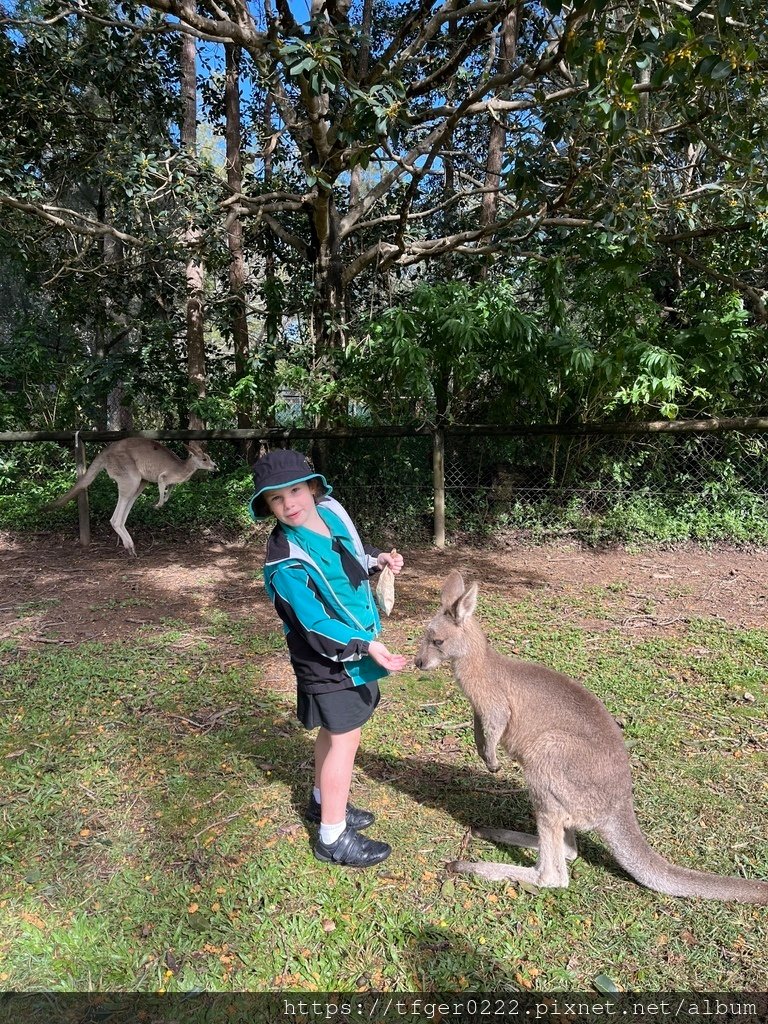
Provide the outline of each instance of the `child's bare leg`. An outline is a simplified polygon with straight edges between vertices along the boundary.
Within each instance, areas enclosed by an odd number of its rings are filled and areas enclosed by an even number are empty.
[[[327,824],[335,824],[345,821],[347,804],[355,759],[361,736],[361,727],[346,733],[331,733],[322,726],[318,733],[315,746],[315,783],[321,794],[322,823]]]

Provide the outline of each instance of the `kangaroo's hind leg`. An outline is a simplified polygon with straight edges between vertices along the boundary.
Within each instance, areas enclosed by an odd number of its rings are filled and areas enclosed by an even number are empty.
[[[562,819],[555,814],[539,813],[537,819],[539,838],[523,833],[509,833],[526,841],[514,844],[533,848],[538,847],[539,853],[536,865],[532,867],[494,863],[483,863],[463,861],[455,861],[448,864],[447,869],[454,873],[472,874],[491,880],[506,880],[524,882],[542,887],[555,888],[567,888],[569,879],[566,858],[565,829]],[[486,835],[495,830],[483,830]]]
[[[134,543],[125,526],[126,520],[136,500],[146,486],[146,482],[139,477],[122,477],[117,480],[118,486],[118,501],[110,521],[112,526],[129,554],[135,557],[136,553]]]
[[[534,885],[539,885],[538,876],[536,868],[492,862],[453,861],[446,864],[446,868],[450,873],[469,874],[475,875],[491,881],[510,881],[523,882]]]
[[[477,827],[472,829],[473,835],[501,844],[533,849],[539,849],[539,836],[510,830],[485,827]],[[578,856],[576,834],[573,829],[564,829],[565,860],[570,861],[575,860]]]
[[[567,888],[569,883],[566,846],[566,832],[561,813],[543,810],[537,813],[537,826],[539,838],[539,854],[536,867],[539,878],[538,884],[544,887]]]

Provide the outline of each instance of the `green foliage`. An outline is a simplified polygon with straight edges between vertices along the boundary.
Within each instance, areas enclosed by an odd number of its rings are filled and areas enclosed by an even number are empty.
[[[369,409],[373,418],[386,421],[525,422],[593,422],[620,417],[641,419],[750,414],[768,371],[768,330],[754,328],[739,296],[697,284],[681,294],[673,317],[659,308],[650,256],[639,251],[623,254],[618,249],[567,262],[556,258],[544,266],[526,267],[517,278],[478,284],[419,285],[405,301],[363,324],[365,342],[350,346],[339,375],[339,388]]]
[[[416,287],[404,305],[389,309],[367,324],[364,343],[350,346],[342,371],[352,395],[366,405],[376,417],[394,420],[450,420],[461,422],[486,419],[495,408],[503,408],[508,394],[513,393],[533,407],[542,407],[542,382],[533,371],[544,344],[536,316],[522,312],[513,282],[503,281],[495,284],[471,286],[460,282]]]
[[[664,306],[664,296],[669,297],[671,268],[658,264],[646,249],[616,247],[571,253],[567,263],[560,258],[534,273],[536,301],[548,310],[548,322],[559,363],[548,371],[562,382],[562,394],[557,407],[565,417],[590,421],[630,414],[634,418],[693,418],[703,415],[748,415],[761,410],[764,396],[761,383],[768,368],[768,328],[755,326],[739,294],[696,277],[674,293],[675,306]]]
[[[55,4],[43,5],[52,15],[47,21],[19,8],[20,22],[2,26],[6,61],[0,62],[0,81],[7,131],[0,143],[0,201],[7,202],[0,227],[0,295],[9,300],[0,307],[0,374],[7,383],[0,412],[6,425],[31,428],[106,424],[108,402],[116,393],[143,426],[177,422],[186,410],[186,351],[182,341],[186,231],[193,221],[206,228],[214,217],[220,186],[205,155],[194,161],[176,151],[175,139],[178,111],[176,42],[159,33],[151,16],[146,34],[132,22],[138,12],[106,3],[102,22],[77,14],[64,19]],[[51,232],[49,220],[22,215],[18,203],[64,212],[75,220],[73,232]],[[215,268],[223,231],[206,246],[208,263]],[[218,388],[216,359],[211,360],[211,392]],[[77,228],[84,226],[94,233],[79,237]],[[117,15],[128,15],[122,26]]]
[[[745,4],[739,19],[723,13],[728,4],[631,8],[619,15],[609,3],[529,6],[518,12],[512,71],[495,42],[504,31],[505,10],[464,5],[419,21],[403,6],[374,2],[370,31],[360,23],[357,7],[321,12],[305,25],[267,11],[265,26],[245,12],[242,36],[206,8],[196,12],[212,42],[200,62],[201,119],[198,154],[178,151],[178,23],[159,1],[137,8],[110,2],[102,10],[62,13],[58,3],[21,5],[0,26],[0,88],[8,129],[0,144],[0,371],[0,416],[7,427],[105,425],[117,402],[141,427],[180,425],[192,411],[212,426],[288,417],[286,391],[303,397],[302,423],[341,420],[349,405],[372,422],[555,421],[760,413],[768,364],[763,280],[766,261],[766,114],[758,63],[768,41],[761,3]],[[185,337],[186,263],[193,251],[206,267],[206,394],[190,384]],[[241,79],[242,196],[230,196],[220,137],[225,122],[221,42],[237,53]],[[229,235],[235,216],[244,233],[251,351],[233,354]],[[504,160],[493,211],[487,185],[498,177],[485,160],[502,127]]]

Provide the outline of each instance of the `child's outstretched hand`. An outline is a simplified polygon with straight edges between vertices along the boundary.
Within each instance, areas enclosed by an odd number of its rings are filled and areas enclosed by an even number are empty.
[[[399,574],[403,568],[404,562],[403,556],[393,548],[391,552],[384,552],[380,553],[377,560],[379,569],[384,569],[385,566],[389,566],[394,574]]]
[[[375,662],[389,671],[394,672],[400,671],[410,664],[411,660],[405,656],[394,654],[389,651],[384,644],[378,641],[372,641],[369,645],[368,652]]]

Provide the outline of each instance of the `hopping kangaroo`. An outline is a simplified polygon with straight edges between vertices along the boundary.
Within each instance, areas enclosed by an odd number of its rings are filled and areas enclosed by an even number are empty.
[[[199,469],[215,471],[217,467],[207,453],[194,441],[187,445],[189,457],[183,461],[166,447],[149,439],[139,438],[127,438],[109,445],[96,456],[85,473],[69,491],[53,502],[53,506],[62,506],[88,487],[103,468],[118,485],[118,500],[110,523],[130,555],[135,556],[134,543],[124,524],[136,500],[150,481],[158,484],[159,499],[155,507],[159,508],[166,502],[172,486],[186,481]]]
[[[568,862],[577,856],[575,832],[593,830],[604,839],[619,864],[640,884],[662,893],[768,905],[768,883],[684,869],[666,861],[648,845],[635,818],[629,762],[621,730],[600,700],[577,681],[544,666],[502,656],[491,649],[485,635],[473,615],[477,598],[477,583],[466,589],[461,575],[454,570],[443,585],[441,611],[428,623],[416,661],[417,668],[432,669],[449,660],[457,682],[473,706],[477,751],[492,773],[499,769],[495,751],[499,741],[522,768],[535,811],[538,836],[504,830],[478,829],[475,833],[495,841],[539,849],[535,867],[456,861],[448,866],[452,871],[479,875],[492,880],[512,879],[546,887],[568,887]]]

